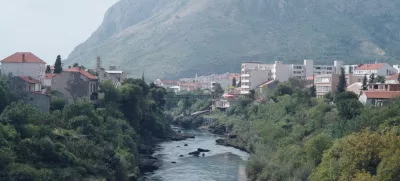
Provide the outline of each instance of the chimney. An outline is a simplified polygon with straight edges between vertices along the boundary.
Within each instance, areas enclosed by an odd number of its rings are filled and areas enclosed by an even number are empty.
[[[25,62],[25,54],[22,54],[22,62]]]
[[[97,62],[97,71],[100,70],[101,66],[101,59],[98,55],[97,59],[96,64]]]

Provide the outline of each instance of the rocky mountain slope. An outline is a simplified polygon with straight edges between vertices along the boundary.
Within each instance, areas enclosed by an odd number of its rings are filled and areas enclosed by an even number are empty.
[[[128,72],[133,76],[140,76],[143,71],[148,78],[170,78],[193,77],[196,72],[200,75],[227,72],[239,72],[240,62],[248,60],[270,62],[277,60],[301,63],[303,59],[313,59],[320,63],[332,64],[333,59],[341,59],[349,63],[358,63],[378,61],[396,62],[400,55],[400,1],[392,0],[240,0],[121,0],[109,9],[102,24],[90,38],[75,48],[64,63],[68,65],[75,62],[94,67],[96,56],[102,56],[104,66],[112,64],[118,65]]]

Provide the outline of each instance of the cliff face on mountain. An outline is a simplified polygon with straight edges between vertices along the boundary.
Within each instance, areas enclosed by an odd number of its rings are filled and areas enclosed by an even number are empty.
[[[301,63],[303,59],[313,59],[320,64],[332,64],[333,60],[340,59],[348,63],[362,63],[378,61],[394,62],[400,55],[400,1],[394,0],[241,0],[227,0],[221,1],[207,0],[121,0],[108,10],[102,24],[92,35],[88,40],[77,46],[64,62],[67,66],[76,62],[94,68],[96,56],[102,56],[103,65],[118,65],[132,76],[140,76],[143,71],[148,78],[168,78],[193,77],[197,72],[199,75],[215,73],[239,71],[241,61],[249,60],[267,62],[279,60],[289,63],[293,62]]]

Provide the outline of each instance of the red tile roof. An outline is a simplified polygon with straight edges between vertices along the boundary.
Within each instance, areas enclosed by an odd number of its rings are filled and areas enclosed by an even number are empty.
[[[30,52],[18,52],[6,58],[1,61],[3,63],[39,63],[46,64],[45,62],[32,53]]]
[[[384,63],[380,63],[378,64],[365,64],[360,66],[355,69],[357,70],[376,70],[380,68],[385,65]]]
[[[387,77],[386,80],[398,80],[399,73],[395,74],[392,75]]]
[[[58,74],[45,74],[45,78],[50,79],[51,79],[57,75]]]
[[[80,67],[73,67],[69,69],[64,72],[78,72],[90,79],[95,80],[99,79],[97,77],[92,75],[86,71],[81,69]]]
[[[368,99],[369,98],[376,98],[385,99],[389,99],[397,97],[400,97],[400,91],[364,91],[364,92]]]
[[[26,82],[33,84],[38,84],[41,83],[37,80],[29,76],[18,76],[19,78]]]

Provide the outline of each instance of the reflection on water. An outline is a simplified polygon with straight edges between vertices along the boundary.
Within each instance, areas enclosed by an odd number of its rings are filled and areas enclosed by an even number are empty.
[[[163,160],[163,166],[158,170],[145,176],[140,180],[147,181],[246,181],[245,170],[245,160],[247,160],[249,156],[247,153],[233,148],[216,145],[214,141],[220,137],[218,137],[209,133],[205,133],[191,130],[189,132],[196,135],[196,139],[190,139],[182,141],[167,142],[160,144],[161,149],[153,155]],[[212,150],[209,152],[205,153],[205,157],[194,157],[187,154],[198,149],[196,148],[202,148]],[[184,146],[184,144],[188,144],[188,146]],[[180,157],[180,155],[184,155],[184,157]]]

